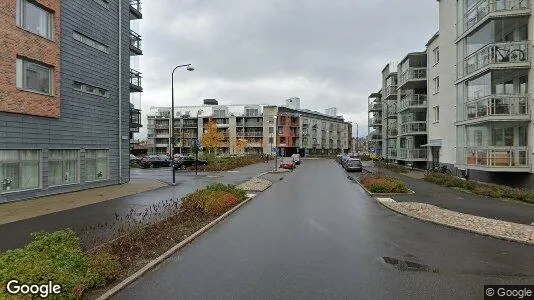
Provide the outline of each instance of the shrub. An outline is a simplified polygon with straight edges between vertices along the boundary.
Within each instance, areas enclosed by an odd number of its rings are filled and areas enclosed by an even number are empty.
[[[370,192],[375,193],[407,193],[410,191],[403,182],[399,180],[394,178],[386,177],[375,176],[373,177],[364,177],[361,182]]]
[[[390,170],[394,172],[401,173],[407,173],[408,171],[409,170],[405,168],[392,163],[389,163],[389,164],[383,161],[374,160],[374,165],[378,168],[385,168]]]
[[[458,178],[451,175],[433,172],[429,174],[427,174],[424,178],[424,180],[429,182],[436,183],[436,184],[448,187],[457,187],[464,188],[464,181]]]
[[[71,229],[47,233],[37,233],[32,235],[32,241],[23,248],[7,251],[0,255],[0,283],[5,287],[8,281],[15,278],[22,283],[47,283],[51,281],[55,284],[61,284],[63,293],[57,298],[81,298],[84,292],[91,288],[100,287],[116,278],[120,269],[120,265],[115,257],[103,252],[90,255],[85,254],[82,250],[77,236]],[[0,289],[0,299],[6,298],[5,290]]]
[[[246,192],[235,187],[235,186],[221,184],[217,184],[206,187],[206,189],[197,191],[195,193],[191,194],[184,198],[181,208],[184,212],[191,214],[215,215],[221,215],[240,202],[246,199]]]

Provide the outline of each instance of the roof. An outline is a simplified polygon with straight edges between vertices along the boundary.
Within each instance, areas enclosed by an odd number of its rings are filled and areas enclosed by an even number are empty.
[[[435,40],[439,37],[439,32],[436,32],[430,39],[425,46],[427,47]]]
[[[401,64],[407,60],[410,56],[421,55],[425,55],[428,53],[425,51],[422,51],[418,52],[411,52],[406,55],[400,62],[400,64]]]
[[[382,96],[381,89],[379,92],[375,92],[370,94],[368,98],[378,98]]]

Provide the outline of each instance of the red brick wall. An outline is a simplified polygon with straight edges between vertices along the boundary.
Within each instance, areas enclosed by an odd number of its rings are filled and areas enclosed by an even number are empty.
[[[16,20],[16,0],[0,0],[0,111],[58,118],[60,114],[60,0],[37,0],[38,3],[54,12],[54,42],[18,27]],[[17,56],[23,56],[37,61],[52,66],[54,79],[53,96],[42,95],[17,89],[16,84],[16,62]]]

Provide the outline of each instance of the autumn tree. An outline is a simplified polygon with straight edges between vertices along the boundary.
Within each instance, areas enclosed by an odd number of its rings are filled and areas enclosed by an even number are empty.
[[[209,153],[214,149],[215,149],[220,146],[221,143],[224,137],[223,138],[223,133],[218,131],[216,122],[214,120],[210,120],[207,125],[207,129],[203,135],[201,140],[203,147],[207,148]]]
[[[240,153],[244,153],[244,151],[247,145],[247,140],[243,138],[238,138],[236,142],[236,148],[239,154]]]

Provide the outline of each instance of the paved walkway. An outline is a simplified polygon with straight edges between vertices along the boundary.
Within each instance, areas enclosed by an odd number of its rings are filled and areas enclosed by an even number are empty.
[[[144,179],[136,179],[122,185],[116,185],[90,189],[86,190],[42,197],[34,199],[9,203],[0,204],[0,225],[31,218],[88,205],[103,202],[141,193],[167,186],[167,184],[158,180]]]
[[[398,195],[391,197],[398,202],[414,202],[425,203],[453,211],[488,218],[529,225],[534,222],[534,205],[505,199],[496,199],[474,194],[464,192],[430,183],[420,179],[415,179],[420,172],[410,172],[411,177],[401,173],[395,173],[388,170],[381,169],[380,171],[389,175],[400,179],[406,183],[410,189],[414,190],[416,194],[408,195]],[[366,170],[373,171],[378,170],[373,166],[365,166]]]

